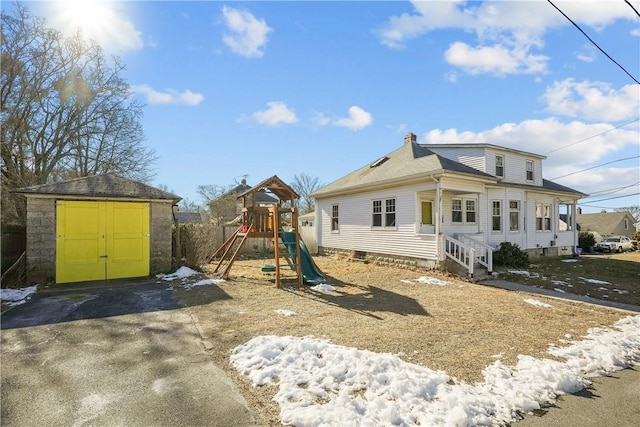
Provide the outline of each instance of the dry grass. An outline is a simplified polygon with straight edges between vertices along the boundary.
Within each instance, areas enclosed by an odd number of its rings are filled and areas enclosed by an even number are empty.
[[[336,288],[335,292],[298,291],[294,282],[282,289],[276,289],[271,275],[261,272],[262,261],[236,261],[231,271],[231,278],[217,287],[198,287],[177,292],[182,299],[195,301],[209,298],[211,302],[204,305],[192,304],[190,309],[215,347],[210,353],[215,362],[231,376],[254,410],[257,418],[265,425],[279,425],[279,409],[272,399],[276,391],[275,387],[252,387],[249,381],[234,370],[229,361],[230,350],[258,335],[273,335],[312,336],[329,339],[335,344],[399,355],[403,360],[446,372],[460,381],[472,382],[481,381],[483,368],[493,363],[497,354],[503,354],[502,362],[509,365],[516,364],[519,353],[539,357],[551,357],[545,353],[550,343],[559,343],[569,334],[577,339],[593,327],[610,325],[631,313],[482,286],[437,273],[385,267],[326,257],[314,257],[315,262],[327,277],[327,282]],[[452,282],[449,286],[435,286],[415,282],[420,276],[432,276]],[[539,307],[523,302],[528,296],[554,305],[553,309]],[[286,317],[276,313],[278,309],[293,310],[298,316]]]

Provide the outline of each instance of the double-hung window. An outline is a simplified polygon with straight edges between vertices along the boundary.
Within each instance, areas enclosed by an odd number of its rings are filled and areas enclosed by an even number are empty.
[[[551,231],[551,207],[549,204],[545,204],[537,203],[536,206],[536,231]]]
[[[526,160],[526,180],[529,181],[533,181],[534,179],[534,165],[533,161]]]
[[[515,232],[519,231],[519,227],[520,205],[520,201],[514,200],[509,201],[509,229],[511,232]]]
[[[452,223],[462,223],[463,221],[462,210],[462,199],[452,199]]]
[[[504,161],[504,156],[500,155],[496,155],[495,158],[495,175],[498,177],[504,178],[504,166],[505,168]]]
[[[372,200],[372,227],[396,227],[396,198],[390,198],[388,199]]]
[[[476,201],[474,200],[467,200],[465,201],[466,211],[466,216],[465,214],[466,223],[475,223],[476,221]]]
[[[451,222],[455,224],[458,223],[476,223],[477,219],[477,200],[473,199],[461,199],[456,198],[452,199],[451,218]]]
[[[336,204],[331,206],[331,231],[338,231],[339,229],[339,206]]]
[[[498,232],[502,230],[502,204],[500,200],[493,200],[492,203],[492,232]]]

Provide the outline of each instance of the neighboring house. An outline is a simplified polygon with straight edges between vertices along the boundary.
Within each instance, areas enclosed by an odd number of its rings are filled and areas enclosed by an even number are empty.
[[[202,213],[198,212],[183,212],[177,211],[179,212],[174,212],[174,217],[178,224],[202,224],[203,220]]]
[[[593,232],[597,233],[604,237],[609,236],[623,236],[630,237],[635,231],[635,227],[636,219],[628,212],[609,212],[603,211],[599,213],[585,214],[581,213],[581,209],[579,207],[576,220],[582,231]]]
[[[579,240],[575,222],[576,202],[586,194],[541,178],[543,156],[489,144],[417,144],[415,135],[411,133],[406,136],[402,147],[311,194],[317,200],[315,224],[319,253],[350,252],[355,255],[382,259],[391,258],[403,260],[408,264],[429,268],[441,268],[443,263],[453,260],[465,266],[470,274],[474,273],[474,260],[492,271],[492,251],[504,241],[516,244],[532,256],[573,254]]]
[[[317,253],[317,245],[315,231],[315,212],[311,212],[298,216],[299,233],[302,239],[306,245],[310,253],[314,254]]]
[[[60,283],[147,276],[168,271],[172,268],[172,243],[173,207],[181,198],[153,187],[112,174],[80,178],[56,183],[22,188],[14,191],[27,198],[27,242],[26,246],[27,278],[30,282],[41,283],[52,281]]]
[[[243,207],[242,201],[238,196],[248,191],[253,188],[247,184],[246,179],[243,179],[240,184],[236,186],[221,196],[207,203],[210,209],[211,217],[217,225],[223,225],[227,223],[237,223],[240,221]],[[263,191],[254,193],[258,204],[273,204],[278,203],[278,199]]]

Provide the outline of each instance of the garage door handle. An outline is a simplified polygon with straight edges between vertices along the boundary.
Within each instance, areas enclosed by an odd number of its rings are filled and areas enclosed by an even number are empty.
[[[98,257],[100,258],[108,258],[108,255],[102,255],[100,256]]]

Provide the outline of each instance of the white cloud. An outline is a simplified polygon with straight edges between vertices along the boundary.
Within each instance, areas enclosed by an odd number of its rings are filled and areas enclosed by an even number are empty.
[[[587,193],[634,184],[640,175],[640,165],[637,160],[628,162],[631,166],[615,163],[607,166],[596,168],[586,173],[578,173],[568,176],[564,176],[594,166],[606,163],[608,159],[618,159],[636,155],[640,150],[640,130],[636,124],[616,129],[609,123],[596,123],[590,124],[577,121],[564,123],[555,118],[549,118],[542,120],[528,120],[517,123],[506,123],[482,132],[459,132],[455,129],[434,129],[424,135],[423,143],[487,143],[548,156],[543,162],[544,179],[563,177],[558,183]],[[632,187],[627,193],[634,192]]]
[[[195,93],[189,90],[186,90],[181,93],[172,89],[167,89],[163,92],[158,91],[147,85],[132,85],[131,90],[135,93],[143,95],[149,104],[154,105],[172,104],[177,105],[197,106],[204,100],[204,96],[199,93]]]
[[[390,17],[384,26],[376,32],[383,44],[392,48],[402,48],[407,41],[437,30],[456,29],[469,33],[475,33],[477,40],[476,47],[460,41],[453,42],[445,54],[445,59],[451,64],[473,74],[488,73],[499,75],[518,73],[546,73],[548,57],[532,53],[532,49],[542,49],[544,45],[542,37],[550,28],[571,25],[568,21],[549,4],[543,1],[492,1],[482,2],[450,1],[413,1],[414,12]],[[576,22],[599,29],[619,19],[633,19],[624,2],[585,1],[572,3],[562,3],[562,7]]]
[[[373,121],[371,114],[361,108],[357,106],[353,106],[349,108],[349,117],[336,120],[332,123],[336,126],[346,127],[352,130],[360,130],[370,125]]]
[[[294,111],[288,108],[285,103],[278,101],[267,102],[268,110],[254,112],[252,116],[255,121],[263,125],[272,126],[277,126],[283,124],[292,124],[297,122],[298,120]]]
[[[591,120],[618,121],[631,119],[638,116],[638,107],[640,103],[640,93],[637,86],[629,84],[617,90],[607,83],[586,81],[578,82],[573,79],[568,79],[555,83],[544,92],[543,99],[547,105],[545,110],[551,113]]]
[[[498,44],[491,46],[483,46],[473,47],[461,42],[454,42],[445,53],[445,58],[448,63],[461,68],[472,74],[489,73],[501,76],[508,74],[525,73],[537,73],[546,71],[546,61],[549,59],[545,56],[531,54],[527,49],[523,49],[518,46],[511,48]]]
[[[330,124],[331,123],[331,119],[321,112],[317,112],[314,116],[312,120],[313,124],[316,126],[325,126]]]
[[[251,13],[225,6],[222,9],[224,21],[228,31],[223,35],[223,42],[234,52],[242,56],[249,57],[259,57],[263,56],[263,49],[267,42],[267,37],[269,33],[273,31],[266,23],[265,21],[256,19]]]

